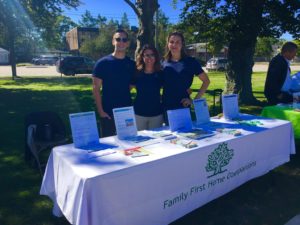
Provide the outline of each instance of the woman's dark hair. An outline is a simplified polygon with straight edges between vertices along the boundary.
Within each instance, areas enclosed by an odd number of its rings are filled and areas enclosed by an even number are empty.
[[[168,47],[168,45],[169,41],[172,36],[176,36],[180,37],[180,38],[182,42],[181,54],[181,58],[183,58],[187,56],[187,54],[185,50],[185,40],[183,34],[180,32],[177,31],[173,32],[168,35],[166,44],[165,48],[165,52],[166,52],[164,56],[164,59],[168,61],[171,60],[172,56],[172,54]]]
[[[144,53],[147,50],[151,50],[153,53],[155,57],[154,70],[154,72],[160,71],[161,69],[160,59],[159,54],[156,48],[150,45],[146,44],[147,45],[144,45],[140,51],[137,56],[136,63],[136,67],[138,71],[143,71],[145,68],[145,64],[143,59]]]

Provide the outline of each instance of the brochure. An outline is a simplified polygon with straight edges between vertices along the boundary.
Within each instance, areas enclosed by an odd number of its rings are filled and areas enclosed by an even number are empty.
[[[223,114],[225,119],[230,120],[231,120],[238,117],[239,115],[238,97],[238,95],[236,94],[230,94],[228,95],[222,95],[222,96]]]
[[[115,122],[116,129],[118,138],[121,139],[125,139],[129,137],[136,136],[137,136],[137,130],[134,112],[133,106],[129,107],[117,108],[113,109],[113,113]]]
[[[74,145],[77,148],[90,151],[97,151],[116,147],[118,146],[107,143],[100,143],[99,136],[96,119],[95,112],[93,111],[89,111],[91,112],[85,112],[79,113],[69,114],[71,129]]]
[[[192,129],[192,122],[189,108],[181,108],[183,109],[169,110],[167,112],[170,129],[172,131],[176,131],[180,130],[184,131],[188,131]]]
[[[125,156],[131,156],[133,158],[137,157],[146,156],[150,155],[150,152],[146,150],[141,147],[132,147],[134,148],[130,148],[122,150],[122,151]]]
[[[178,132],[177,134],[183,137],[191,139],[197,140],[208,137],[215,135],[215,133],[211,131],[200,129],[194,129],[188,132]]]
[[[207,123],[210,122],[210,117],[208,108],[207,103],[205,98],[200,98],[202,99],[197,99],[193,100],[194,107],[195,111],[196,119],[197,124]]]
[[[170,140],[170,143],[178,145],[188,149],[198,147],[198,144],[195,142],[190,140],[180,139],[182,138],[178,138]]]
[[[300,92],[294,92],[293,95],[293,109],[300,109]]]

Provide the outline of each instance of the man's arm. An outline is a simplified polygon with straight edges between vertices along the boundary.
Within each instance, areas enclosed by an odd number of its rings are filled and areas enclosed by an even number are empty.
[[[93,87],[93,94],[95,101],[98,113],[101,118],[107,118],[111,119],[111,117],[104,111],[102,103],[102,98],[100,88],[101,90],[102,84],[102,79],[96,78],[97,77],[92,77]]]

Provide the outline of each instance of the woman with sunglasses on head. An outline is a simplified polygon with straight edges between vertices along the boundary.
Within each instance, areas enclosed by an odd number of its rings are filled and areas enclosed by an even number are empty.
[[[160,60],[158,52],[155,48],[149,45],[145,45],[138,54],[136,62],[137,71],[131,84],[136,88],[137,93],[136,97],[134,101],[134,110],[135,110],[137,126],[138,130],[147,130],[159,127],[161,127],[163,122],[162,107],[161,100],[160,91],[162,84],[162,74]]]
[[[166,52],[163,63],[163,76],[164,86],[162,99],[163,105],[165,111],[170,110],[188,107],[192,104],[192,100],[190,98],[190,88],[193,82],[194,75],[196,76],[203,82],[195,98],[201,98],[207,89],[210,83],[210,81],[207,75],[203,70],[199,62],[195,59],[186,55],[185,48],[185,43],[183,35],[179,32],[173,32],[168,35],[166,47]]]

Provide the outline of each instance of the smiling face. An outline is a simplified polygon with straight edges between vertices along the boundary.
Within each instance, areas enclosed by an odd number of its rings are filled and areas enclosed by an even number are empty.
[[[171,52],[172,55],[177,55],[181,53],[181,50],[183,46],[182,39],[180,36],[176,35],[172,35],[172,37],[171,35],[168,41],[168,48]]]
[[[150,49],[146,49],[143,53],[143,60],[146,68],[147,67],[154,67],[154,64],[156,60],[154,52]]]
[[[112,40],[112,44],[115,48],[115,52],[125,52],[127,48],[129,45],[128,37],[127,37],[126,33],[120,32],[116,32],[118,33],[115,33]]]

